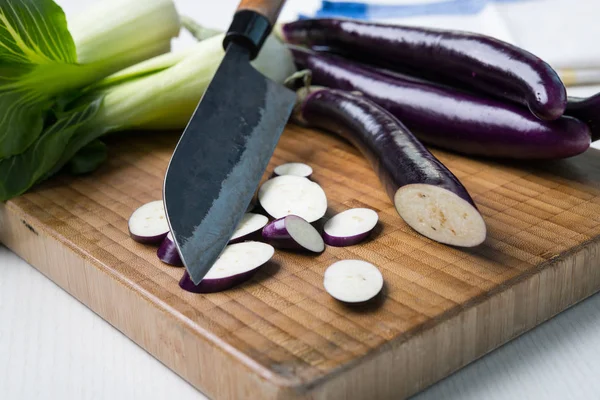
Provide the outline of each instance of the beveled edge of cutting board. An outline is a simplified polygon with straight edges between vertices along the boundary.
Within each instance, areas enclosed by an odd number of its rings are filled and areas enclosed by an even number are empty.
[[[344,398],[348,395],[360,395],[361,391],[389,390],[379,397],[412,395],[532,328],[581,300],[600,290],[600,275],[592,266],[600,264],[600,237],[595,237],[563,253],[558,257],[539,264],[537,268],[521,274],[485,294],[472,299],[465,305],[456,306],[418,330],[401,336],[315,380],[308,381],[280,376],[264,367],[204,329],[191,323],[185,316],[133,282],[118,275],[55,231],[45,228],[41,221],[26,215],[13,201],[0,205],[0,239],[13,251],[53,281],[190,383],[208,395],[220,398],[231,398],[230,393],[245,389],[260,390],[264,398]],[[204,370],[222,361],[233,375],[240,374],[225,393],[221,387],[210,388],[211,380],[185,370],[183,356],[196,355],[200,359],[203,354],[211,351],[215,352],[200,369]],[[119,316],[119,312],[127,312],[105,305],[119,296],[143,297],[137,299],[141,311],[133,314],[140,318],[139,325],[145,324],[164,331],[158,333],[158,341],[167,345],[154,350],[144,338],[146,331],[135,332],[127,324],[129,316]],[[522,290],[527,301],[519,309],[525,309],[524,322],[515,326],[508,326],[488,312],[507,309],[507,303],[516,309],[515,295]],[[461,346],[437,345],[449,336],[463,344],[486,338],[486,342],[456,357],[448,356],[447,359],[456,360],[455,365],[440,365],[433,360],[443,351],[455,351]],[[181,332],[178,322],[185,324],[188,332],[201,339],[208,345],[200,351],[192,344],[197,353],[185,351],[185,332]],[[394,361],[406,364],[408,373],[415,376],[402,382],[393,382],[392,365]],[[100,280],[104,278],[109,292],[117,296],[105,296],[106,292],[90,293],[91,286],[87,285],[88,276]],[[559,286],[552,299],[528,298],[526,294],[540,296],[539,284]],[[56,270],[48,258],[63,257],[62,263],[73,270]],[[59,240],[68,245],[71,254],[60,254]],[[488,308],[487,319],[478,325],[477,315]],[[377,383],[364,380],[369,373],[384,380]],[[79,259],[84,269],[78,271],[75,263],[63,262],[69,258],[73,260]],[[366,384],[360,388],[352,384],[361,376]],[[41,258],[31,250],[43,248],[46,258]],[[415,347],[425,352],[417,357],[410,349]],[[231,356],[240,361],[243,369],[237,364],[230,361]],[[84,283],[77,283],[78,274],[82,274]],[[577,284],[588,286],[577,290]],[[54,243],[47,242],[48,236]],[[577,273],[582,279],[575,279]]]

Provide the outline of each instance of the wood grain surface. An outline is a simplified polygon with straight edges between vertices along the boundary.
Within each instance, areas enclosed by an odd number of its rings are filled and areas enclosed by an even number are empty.
[[[59,176],[31,192],[0,206],[0,239],[6,245],[173,370],[214,399],[246,398],[250,392],[259,398],[309,398],[313,399],[402,398],[418,391],[600,289],[599,261],[600,207],[600,163],[597,149],[570,160],[533,164],[495,163],[434,151],[470,190],[488,225],[488,240],[476,249],[458,249],[440,245],[413,232],[398,215],[365,160],[348,144],[327,134],[289,125],[264,176],[268,176],[277,163],[303,161],[314,167],[314,179],[321,184],[329,198],[329,216],[348,208],[365,205],[378,211],[381,221],[369,242],[346,248],[330,248],[316,257],[281,251],[248,283],[230,291],[202,296],[181,291],[177,283],[184,270],[163,265],[156,257],[156,248],[137,244],[127,236],[127,220],[132,211],[145,202],[161,198],[162,181],[177,135],[139,133],[109,140],[111,154],[108,162],[91,176],[77,177]],[[347,307],[331,298],[322,287],[323,272],[331,263],[344,258],[360,258],[378,264],[386,282],[382,297],[368,306]]]

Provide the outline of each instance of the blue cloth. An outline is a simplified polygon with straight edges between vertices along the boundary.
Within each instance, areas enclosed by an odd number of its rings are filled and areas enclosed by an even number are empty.
[[[376,2],[351,2],[323,0],[320,9],[312,16],[302,16],[303,18],[314,17],[324,18],[331,17],[341,17],[357,19],[375,19],[398,18],[428,15],[472,15],[480,12],[490,3],[504,3],[529,1],[527,0],[445,0],[428,3],[402,4],[395,5],[391,4],[379,4]]]

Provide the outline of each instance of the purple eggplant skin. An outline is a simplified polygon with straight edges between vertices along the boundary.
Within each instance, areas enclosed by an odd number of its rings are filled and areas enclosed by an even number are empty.
[[[360,53],[367,64],[379,59],[387,65],[400,65],[442,76],[447,80],[459,82],[476,90],[527,105],[532,113],[542,120],[554,120],[563,115],[567,102],[566,90],[557,73],[545,62],[538,57],[522,49],[491,37],[468,32],[433,29],[342,19],[304,19],[281,25],[280,36],[289,43],[308,46],[324,46],[350,53]]]
[[[339,90],[319,87],[298,90],[299,101],[294,112],[294,118],[303,124],[332,132],[352,143],[370,163],[379,178],[392,202],[399,188],[411,184],[423,184],[436,186],[450,191],[477,208],[469,193],[452,172],[445,167],[400,121],[387,111],[363,96]]]
[[[323,238],[325,243],[330,246],[337,247],[345,247],[355,245],[363,241],[371,234],[372,230],[365,232],[356,235],[350,236],[342,236],[344,237],[334,236],[330,235],[323,231]]]
[[[168,232],[162,233],[158,235],[153,236],[149,236],[137,235],[132,232],[129,230],[130,237],[135,241],[141,244],[152,245],[160,244],[165,239]]]
[[[600,93],[599,93],[587,98],[581,98],[569,97],[565,114],[571,116],[580,120],[587,124],[591,132],[591,140],[593,141],[600,140]]]
[[[278,249],[298,250],[303,251],[312,252],[311,250],[306,248],[292,238],[287,228],[286,223],[290,218],[302,219],[301,217],[294,215],[287,215],[287,216],[276,219],[267,224],[262,230],[262,238],[264,242],[269,244]],[[324,251],[324,246],[323,248],[320,252]]]
[[[165,263],[174,266],[179,267],[183,267],[183,263],[181,259],[176,245],[170,237],[171,236],[167,235],[157,250],[157,255],[160,260]]]
[[[565,116],[553,121],[540,120],[518,105],[488,97],[483,97],[438,84],[378,69],[329,54],[317,53],[309,50],[290,46],[297,68],[312,70],[312,84],[349,91],[357,91],[390,112],[404,124],[421,140],[425,143],[466,155],[514,159],[559,159],[578,155],[588,149],[591,143],[589,128],[582,122],[574,118]]]
[[[142,244],[150,245],[154,245],[161,244],[167,236],[168,232],[163,233],[153,236],[135,235],[130,229],[129,231],[130,237],[135,241]]]
[[[292,239],[286,228],[286,220],[287,216],[274,220],[267,224],[262,230],[262,237],[264,242],[269,244],[276,248],[281,249],[304,250],[304,248]]]
[[[197,285],[194,283],[186,270],[179,282],[180,288],[189,292],[196,293],[215,293],[229,289],[239,285],[251,279],[260,267],[256,268],[233,276],[216,279],[204,279]]]

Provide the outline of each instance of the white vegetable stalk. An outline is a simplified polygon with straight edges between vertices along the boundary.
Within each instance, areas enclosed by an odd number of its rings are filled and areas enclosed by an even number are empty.
[[[181,50],[185,57],[175,65],[162,71],[111,87],[106,90],[103,103],[94,120],[94,124],[101,126],[109,126],[114,130],[121,130],[130,128],[149,129],[180,129],[185,127],[205,90],[212,79],[224,55],[222,44],[224,35],[220,34],[193,45],[190,49]],[[259,55],[252,63],[255,68],[266,76],[277,82],[281,83],[296,70],[290,53],[286,47],[274,37],[268,37]],[[174,54],[170,58],[176,61],[179,56]],[[148,60],[149,65],[153,60]]]
[[[179,34],[181,24],[178,13],[172,0],[101,0],[67,22],[76,47],[78,63],[110,62],[115,71],[149,58],[170,51],[170,40]]]

